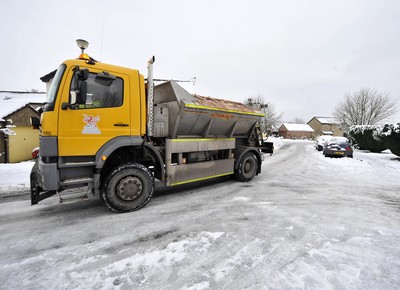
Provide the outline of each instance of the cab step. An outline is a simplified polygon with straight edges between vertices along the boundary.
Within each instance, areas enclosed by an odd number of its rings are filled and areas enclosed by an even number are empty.
[[[65,180],[60,182],[60,185],[63,186],[67,186],[83,184],[87,184],[94,183],[94,179],[90,177],[85,177],[81,178],[67,179]]]

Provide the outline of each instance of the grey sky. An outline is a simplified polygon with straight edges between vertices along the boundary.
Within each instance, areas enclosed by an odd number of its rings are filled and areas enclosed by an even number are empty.
[[[241,101],[251,96],[260,95],[267,101],[274,103],[277,111],[284,112],[284,120],[291,121],[297,117],[307,122],[314,116],[329,116],[340,98],[365,86],[396,97],[400,96],[400,0],[336,0],[238,1],[234,0],[170,1],[26,1],[14,0],[1,3],[0,18],[1,59],[0,90],[15,90],[46,89],[39,78],[56,68],[63,60],[78,57],[79,51],[74,41],[78,38],[84,38],[90,42],[87,52],[93,57],[104,62],[138,69],[146,75],[146,62],[152,55],[156,55],[155,78],[189,79],[195,76],[197,80],[195,86],[185,86],[190,92],[220,98]]]

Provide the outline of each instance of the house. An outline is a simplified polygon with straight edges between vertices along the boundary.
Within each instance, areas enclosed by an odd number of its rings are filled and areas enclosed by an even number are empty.
[[[49,90],[55,75],[57,71],[58,70],[55,70],[41,77],[40,80],[46,84],[46,92],[50,91]]]
[[[298,124],[284,123],[279,127],[278,132],[279,130],[279,135],[286,139],[295,139],[304,138],[311,139],[313,135],[314,131],[308,124]]]
[[[5,91],[0,91],[0,163],[15,163],[32,159],[32,150],[39,146],[39,134],[38,130],[33,130],[30,123],[30,117],[41,117],[37,110],[41,106],[45,100],[46,93]]]
[[[315,131],[313,138],[314,137],[322,135],[343,136],[343,130],[341,129],[340,122],[338,122],[335,118],[331,117],[313,117],[307,124]]]

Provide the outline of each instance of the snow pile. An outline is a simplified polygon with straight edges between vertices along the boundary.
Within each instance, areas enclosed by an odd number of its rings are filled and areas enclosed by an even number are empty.
[[[283,144],[283,142],[284,142],[282,138],[274,137],[268,137],[267,142],[273,142],[274,147],[274,151],[278,150]]]
[[[29,176],[34,163],[33,161],[27,161],[19,163],[11,164],[0,164],[0,196],[5,195],[15,195],[24,194],[30,191],[30,181]]]

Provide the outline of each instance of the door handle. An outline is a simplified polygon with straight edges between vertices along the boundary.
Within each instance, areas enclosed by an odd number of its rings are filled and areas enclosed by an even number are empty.
[[[124,127],[128,127],[129,125],[130,124],[121,123],[117,123],[113,125],[115,126]]]

